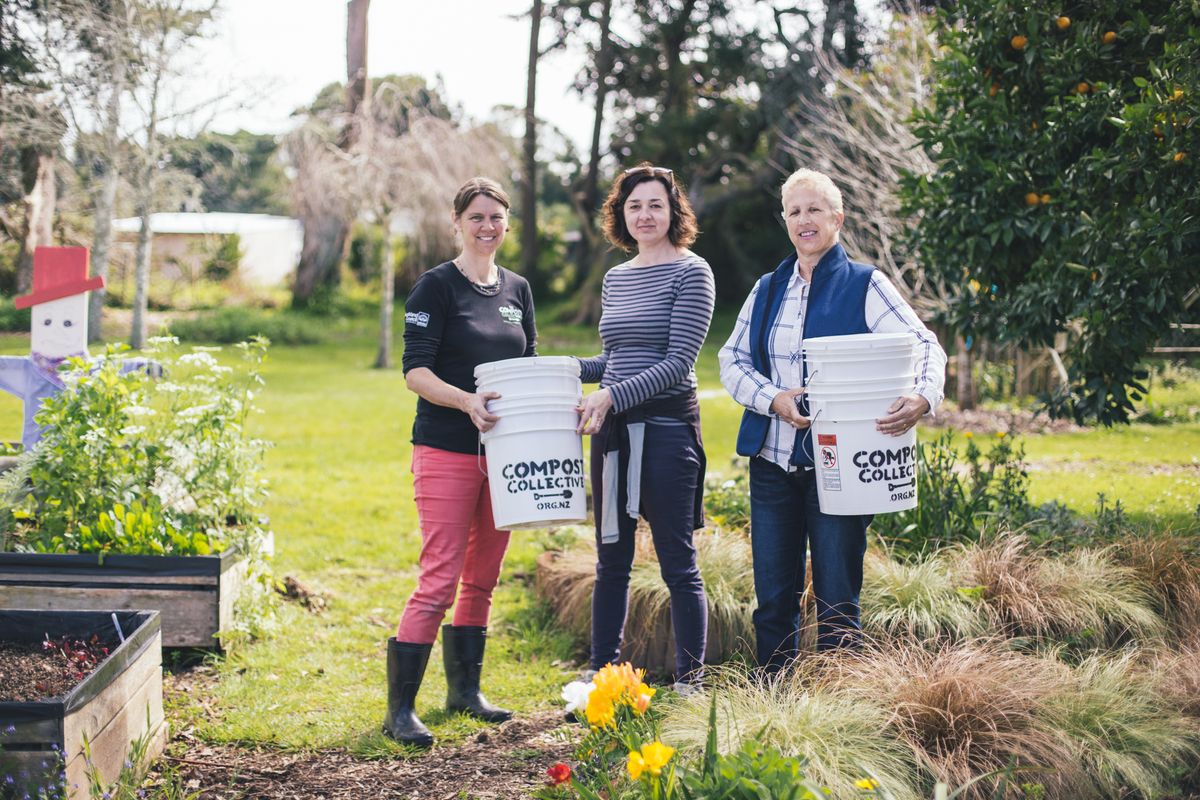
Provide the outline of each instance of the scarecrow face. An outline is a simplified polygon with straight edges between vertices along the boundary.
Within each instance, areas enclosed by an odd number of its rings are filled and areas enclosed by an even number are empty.
[[[78,294],[32,306],[31,329],[31,351],[47,358],[61,358],[85,353],[87,348],[87,294]]]

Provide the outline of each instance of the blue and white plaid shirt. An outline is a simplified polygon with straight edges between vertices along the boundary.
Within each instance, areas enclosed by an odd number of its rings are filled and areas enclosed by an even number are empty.
[[[771,411],[771,405],[778,392],[803,385],[802,341],[810,284],[796,270],[790,280],[778,315],[769,336],[768,347],[771,373],[769,377],[757,372],[753,366],[749,336],[750,315],[758,289],[757,282],[739,313],[733,332],[719,354],[721,383],[738,403],[770,418],[767,435],[759,456],[789,471],[796,469],[789,464],[795,439],[795,429]],[[886,277],[877,269],[872,275],[865,301],[865,318],[872,333],[911,332],[918,340],[917,379],[914,391],[928,401],[931,414],[943,400],[946,356],[934,333],[927,328]]]

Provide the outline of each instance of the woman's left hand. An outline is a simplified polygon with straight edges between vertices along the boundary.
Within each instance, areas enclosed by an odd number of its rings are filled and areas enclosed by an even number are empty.
[[[885,416],[877,420],[877,430],[887,435],[896,436],[902,435],[916,425],[917,421],[929,411],[929,402],[923,397],[915,393],[899,397],[888,409]]]
[[[602,426],[608,413],[614,405],[609,389],[600,389],[585,397],[577,409],[581,413],[577,429],[577,433],[592,435],[598,433]]]

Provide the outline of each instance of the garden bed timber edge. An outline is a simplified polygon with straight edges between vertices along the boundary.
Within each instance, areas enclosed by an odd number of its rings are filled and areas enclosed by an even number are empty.
[[[161,613],[162,643],[164,647],[218,648],[217,633],[232,628],[234,604],[248,576],[248,559],[232,548],[219,555],[196,556],[107,555],[101,560],[97,554],[0,553],[0,607],[65,611],[100,610],[156,610]]]
[[[168,734],[163,715],[161,657],[161,617],[155,611],[76,611],[0,610],[0,628],[6,641],[37,642],[48,636],[86,639],[97,633],[117,639],[113,621],[115,615],[125,638],[91,673],[62,695],[34,702],[0,702],[0,772],[30,782],[30,788],[64,782],[68,798],[87,798],[90,769],[94,769],[100,779],[109,784],[118,776],[135,740],[144,742],[144,758],[152,758],[161,753]],[[85,741],[91,758],[84,754]]]

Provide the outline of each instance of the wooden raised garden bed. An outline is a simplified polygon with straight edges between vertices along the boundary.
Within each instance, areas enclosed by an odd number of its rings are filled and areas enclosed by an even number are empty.
[[[161,755],[168,732],[163,719],[160,616],[155,611],[119,611],[114,613],[125,640],[120,642],[111,611],[80,611],[0,610],[0,642],[33,644],[67,637],[87,641],[94,635],[110,644],[110,652],[88,675],[64,693],[44,700],[0,702],[0,775],[11,776],[23,791],[34,793],[39,786],[52,790],[65,789],[69,798],[88,798],[89,771],[94,770],[107,785],[116,779],[130,753],[131,745],[139,740],[144,746],[144,759]],[[84,754],[85,741],[91,758]]]
[[[247,578],[248,560],[232,548],[217,556],[106,555],[102,561],[94,554],[58,554],[0,553],[0,608],[60,610],[122,610],[152,609],[161,612],[162,644],[167,647],[215,648],[220,644],[215,634],[232,627],[234,604]]]

